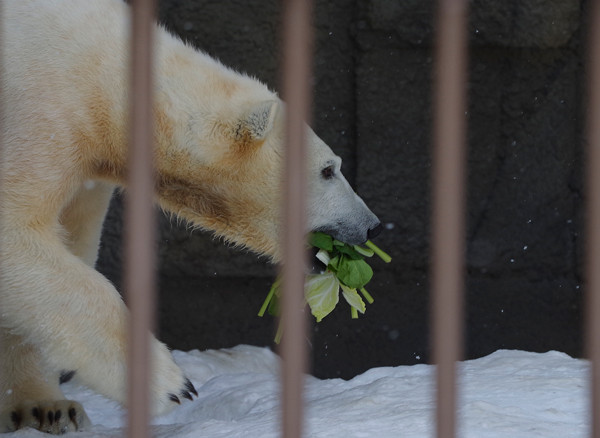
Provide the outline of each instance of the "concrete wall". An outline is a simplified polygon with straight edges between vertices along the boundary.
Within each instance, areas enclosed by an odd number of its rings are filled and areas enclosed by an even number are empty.
[[[469,169],[467,267],[467,357],[477,357],[504,347],[537,351],[555,349],[581,355],[582,147],[583,48],[585,4],[580,0],[471,1],[469,105]],[[344,159],[343,169],[359,193],[387,226],[377,242],[395,258],[390,266],[374,262],[375,276],[369,288],[376,301],[358,321],[352,320],[343,306],[312,329],[313,373],[323,377],[348,377],[374,366],[419,363],[429,360],[428,300],[429,196],[433,2],[421,0],[317,1],[315,9],[314,111],[312,124],[318,134]],[[160,337],[175,348],[217,348],[244,343],[271,345],[273,321],[255,316],[273,278],[274,268],[255,256],[226,247],[206,233],[193,232],[161,216],[159,245],[161,290]],[[278,90],[279,34],[279,2],[271,0],[252,1],[162,0],[160,19],[173,32],[229,65],[249,73]],[[99,269],[120,285],[121,241],[120,198],[115,199],[106,225]]]

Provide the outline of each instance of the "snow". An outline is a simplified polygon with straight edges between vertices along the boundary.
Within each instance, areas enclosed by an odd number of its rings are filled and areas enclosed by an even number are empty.
[[[552,438],[585,437],[589,432],[588,399],[588,362],[558,352],[536,353],[500,350],[483,358],[463,362],[458,366],[461,386],[459,409],[459,437],[479,438],[534,437]],[[192,402],[186,401],[171,413],[154,420],[152,430],[154,437],[259,437],[266,438],[279,436],[279,358],[268,349],[248,346],[239,346],[231,349],[204,351],[174,352],[175,359],[198,389],[200,396]],[[419,438],[432,437],[435,399],[433,380],[436,367],[429,365],[416,365],[372,369],[348,381],[338,379],[320,380],[310,376],[306,378],[306,423],[304,436],[324,438],[335,437]],[[125,412],[118,404],[74,383],[67,383],[63,387],[66,397],[81,401],[94,425],[91,431],[69,434],[81,438],[123,436]],[[22,430],[4,437],[24,438],[48,436],[32,430]]]

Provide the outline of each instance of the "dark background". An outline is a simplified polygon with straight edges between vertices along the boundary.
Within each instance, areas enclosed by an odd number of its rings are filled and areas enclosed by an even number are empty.
[[[476,358],[502,348],[536,351],[559,350],[579,357],[582,353],[582,211],[585,27],[586,3],[579,0],[476,0],[470,2],[469,127],[465,357]],[[433,2],[422,0],[317,0],[315,9],[314,108],[312,124],[316,131],[344,160],[344,173],[387,228],[375,241],[394,257],[390,266],[374,260],[375,277],[367,287],[376,300],[359,320],[352,320],[344,302],[318,325],[311,320],[312,373],[319,377],[351,377],[371,367],[426,363],[430,358],[428,295],[432,37],[434,31]],[[158,243],[160,262],[159,337],[173,348],[186,350],[229,347],[242,343],[272,347],[273,319],[255,316],[275,276],[275,268],[254,255],[226,247],[207,233],[193,231],[161,215]],[[160,21],[173,32],[229,66],[255,76],[274,89],[279,90],[280,1],[161,0]],[[121,283],[121,199],[116,196],[107,220],[98,268],[119,287]]]

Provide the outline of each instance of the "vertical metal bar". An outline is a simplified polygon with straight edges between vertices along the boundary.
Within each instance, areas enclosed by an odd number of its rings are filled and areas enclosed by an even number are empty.
[[[465,139],[466,123],[465,117],[466,103],[466,68],[467,60],[466,37],[466,0],[440,0],[438,5],[434,99],[434,136],[432,212],[432,304],[433,359],[437,366],[437,401],[436,424],[438,437],[450,438],[456,435],[456,362],[462,358],[463,300],[464,218],[465,193],[464,184]]]
[[[310,19],[312,2],[308,0],[288,0],[284,3],[283,28],[283,96],[286,101],[286,157],[285,161],[284,206],[283,248],[284,260],[282,271],[283,275],[283,296],[282,300],[283,336],[281,351],[283,360],[282,377],[282,433],[285,438],[298,438],[302,435],[303,412],[303,376],[307,368],[306,323],[304,311],[304,280],[306,261],[305,239],[306,169],[305,122],[308,118],[310,104],[311,38]]]
[[[591,18],[589,22],[589,26],[588,81],[589,92],[587,130],[588,137],[586,179],[587,202],[586,229],[586,278],[587,282],[586,293],[586,350],[591,363],[590,376],[590,395],[591,437],[600,438],[600,6],[598,1],[591,1]]]
[[[131,38],[131,80],[130,146],[128,166],[128,190],[126,196],[125,224],[126,228],[125,260],[126,264],[125,283],[130,315],[128,354],[128,403],[129,413],[128,436],[132,438],[148,438],[149,409],[150,397],[149,389],[150,365],[150,331],[153,325],[155,298],[155,280],[154,276],[155,254],[154,246],[155,222],[152,200],[154,188],[152,162],[153,155],[152,92],[152,38],[154,9],[154,0],[133,0],[132,5]]]
[[[4,136],[3,115],[4,108],[3,91],[3,87],[0,86],[0,172],[2,172],[4,168],[3,158]],[[2,68],[4,60],[4,30],[2,18],[3,18],[3,13],[4,3],[0,1],[0,84],[2,83]],[[0,351],[4,351],[2,344],[4,336],[0,335]],[[0,283],[0,292],[1,294],[4,286]],[[2,193],[0,190],[0,202],[2,202]],[[0,379],[4,378],[1,374],[3,370],[0,370]],[[2,214],[0,214],[0,220],[2,220]],[[0,318],[0,325],[2,322]]]

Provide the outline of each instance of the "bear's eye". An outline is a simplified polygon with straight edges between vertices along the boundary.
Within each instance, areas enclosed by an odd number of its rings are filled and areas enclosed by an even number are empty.
[[[321,172],[322,177],[327,180],[332,179],[334,175],[334,167],[332,166],[326,166]]]

